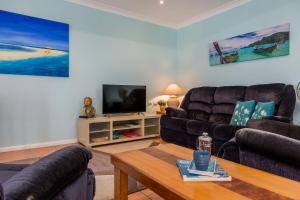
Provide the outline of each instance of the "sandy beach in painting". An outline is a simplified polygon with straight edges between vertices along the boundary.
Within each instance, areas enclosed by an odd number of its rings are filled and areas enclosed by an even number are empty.
[[[14,61],[27,59],[34,58],[48,57],[55,56],[59,56],[64,55],[67,53],[63,51],[54,50],[50,49],[46,49],[29,47],[13,45],[11,45],[0,43],[0,53],[0,57],[2,61]],[[6,48],[2,49],[1,48],[2,47],[8,47]]]
[[[69,77],[69,25],[64,23],[43,19],[0,10],[0,74],[8,74],[29,75],[44,76]]]

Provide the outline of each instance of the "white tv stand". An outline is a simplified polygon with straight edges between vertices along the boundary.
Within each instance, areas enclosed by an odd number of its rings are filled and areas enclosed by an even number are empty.
[[[98,116],[94,118],[79,118],[77,124],[77,133],[79,142],[87,147],[91,147],[108,144],[123,142],[143,139],[156,137],[160,137],[160,115],[146,113],[142,115],[138,114],[115,116],[117,115],[107,116]],[[120,134],[119,139],[113,138],[113,131],[124,132],[130,132],[136,134],[134,137],[128,137],[124,135]]]

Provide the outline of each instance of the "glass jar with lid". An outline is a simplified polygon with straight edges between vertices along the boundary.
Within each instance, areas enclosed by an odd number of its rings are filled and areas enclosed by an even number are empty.
[[[212,138],[207,135],[209,134],[205,132],[201,135],[203,136],[199,136],[197,142],[197,149],[199,150],[203,150],[209,152],[211,155],[212,145]]]

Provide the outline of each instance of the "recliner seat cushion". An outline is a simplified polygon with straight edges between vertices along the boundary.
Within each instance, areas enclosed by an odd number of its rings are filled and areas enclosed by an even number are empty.
[[[213,123],[205,121],[193,120],[189,120],[187,123],[187,133],[193,135],[198,135],[198,136],[202,135],[203,132],[207,132],[210,136],[211,138],[212,136],[212,132],[214,125]]]

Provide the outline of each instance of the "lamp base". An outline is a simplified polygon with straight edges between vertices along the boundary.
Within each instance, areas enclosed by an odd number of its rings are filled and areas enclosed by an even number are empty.
[[[167,106],[170,107],[174,108],[178,108],[178,107],[180,103],[177,98],[176,96],[170,96],[167,102]]]

